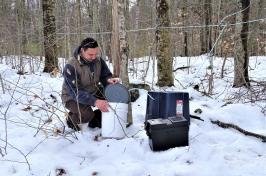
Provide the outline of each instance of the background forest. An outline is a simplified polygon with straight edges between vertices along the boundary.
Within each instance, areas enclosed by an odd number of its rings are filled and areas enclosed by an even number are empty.
[[[214,54],[220,56],[234,56],[235,32],[237,20],[235,13],[239,11],[238,0],[168,0],[169,12],[169,18],[170,22],[168,30],[170,35],[171,56],[194,56],[208,53],[214,45],[222,29],[223,32],[216,44],[214,50]],[[112,0],[70,0],[66,1],[54,0],[50,0],[54,5],[54,12],[56,27],[56,44],[59,57],[69,58],[72,54],[73,49],[77,46],[82,39],[89,36],[95,37],[101,45],[103,54],[111,57],[112,12]],[[21,55],[44,56],[43,35],[43,13],[42,2],[39,0],[1,0],[0,7],[0,24],[1,28],[0,33],[0,51],[1,55]],[[129,54],[129,59],[155,54],[155,32],[157,25],[156,4],[156,0],[140,0],[132,1],[126,0],[125,17],[126,17],[125,24],[128,36]],[[266,55],[266,25],[265,21],[266,9],[266,2],[262,0],[250,0],[249,33],[248,43],[250,55]],[[222,28],[227,25],[225,29]]]

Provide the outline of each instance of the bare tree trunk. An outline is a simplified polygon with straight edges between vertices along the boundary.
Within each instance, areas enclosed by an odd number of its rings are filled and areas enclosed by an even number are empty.
[[[188,15],[187,8],[187,0],[183,0],[182,14],[183,26],[187,26]],[[183,29],[185,30],[184,33],[183,38],[184,36],[183,41],[184,39],[183,43],[184,41],[183,48],[184,56],[188,56],[188,34],[187,29]]]
[[[128,64],[129,48],[127,40],[126,25],[125,21],[126,17],[126,10],[128,10],[128,8],[126,8],[127,2],[126,4],[126,0],[118,0],[118,12],[119,24],[118,22],[119,30],[119,38],[120,50],[119,58],[121,58],[120,74],[120,78],[122,79],[123,86],[124,85],[129,88],[128,66]],[[128,109],[129,110],[128,115],[127,122],[131,125],[133,121],[132,116],[132,107],[130,103]]]
[[[18,23],[18,28],[19,34],[18,38],[20,41],[19,40],[20,46],[20,53],[23,54],[27,54],[26,47],[27,43],[26,34],[25,27],[26,29],[26,9],[25,0],[17,0],[16,3],[16,7]]]
[[[19,65],[18,73],[19,71],[19,73],[23,73],[24,71],[22,67],[22,64],[23,62],[21,57],[22,53],[22,25],[21,26],[22,17],[21,10],[19,10],[21,5],[21,2],[18,0],[16,2],[16,16],[17,32],[17,38],[18,48],[18,52],[16,53],[20,62]]]
[[[82,39],[81,32],[81,0],[78,0],[76,1],[77,5],[77,30],[78,36],[77,34],[78,42],[79,43],[80,43]]]
[[[212,46],[211,26],[210,28],[209,24],[210,25],[212,21],[212,0],[204,0],[203,2],[202,9],[203,15],[201,15],[201,18],[204,23],[205,27],[200,30],[201,34],[200,36],[201,46],[201,53],[207,53],[211,50]]]
[[[133,47],[131,49],[131,54],[133,51],[134,55],[132,59],[132,63],[133,71],[132,73],[133,77],[135,72],[135,76],[137,79],[138,67],[138,59],[135,58],[138,57],[137,50],[137,45],[138,37],[140,36],[138,32],[137,31],[134,35],[133,40]],[[139,29],[140,27],[139,23],[140,19],[140,0],[137,0],[136,3],[136,7],[135,5],[136,10],[135,11],[136,15],[134,25],[134,29]],[[136,60],[136,64],[135,62]]]
[[[206,33],[203,27],[202,29],[201,27],[200,32],[200,39],[201,51],[200,53],[202,54],[207,53],[206,42],[205,37],[206,39]],[[201,8],[202,13],[200,14],[200,18],[202,22],[202,25],[206,24],[205,23],[205,10],[206,10],[204,5],[205,3],[205,1],[206,0],[202,1]]]
[[[262,39],[263,40],[259,35],[259,33],[261,29],[259,23],[251,23],[249,27],[250,29],[250,36],[253,36],[249,38],[248,42],[251,47],[250,48],[250,54],[253,55],[260,55],[259,51],[260,49],[259,43]],[[260,19],[263,18],[263,0],[258,0],[258,1],[255,7],[259,10],[256,11],[255,17],[256,19]]]
[[[109,35],[102,34],[108,30],[109,22],[108,17],[109,17],[108,13],[107,2],[106,0],[101,0],[101,1],[99,9],[100,28],[100,32],[101,34],[99,36],[101,41],[100,43],[102,50],[102,55],[103,59],[106,59],[107,53],[107,46],[110,45],[109,41]]]
[[[243,24],[236,25],[236,30],[235,28],[236,33],[235,46],[234,67],[234,80],[233,87],[239,87],[244,86],[249,87],[250,83],[248,73],[249,56],[247,43],[248,39],[248,31],[249,33],[248,23],[241,23]],[[243,10],[241,12],[236,15],[236,23],[238,23],[245,22],[249,20],[250,2],[250,0],[238,0],[238,6],[240,10]]]
[[[40,61],[42,61],[44,53],[44,44],[43,40],[44,42],[43,27],[43,17],[42,13],[43,13],[42,9],[42,5],[41,2],[37,1],[36,3],[37,3],[36,5],[38,9],[38,21],[37,25],[38,31],[38,37],[37,35],[38,41],[38,45],[40,49],[39,52],[40,57]]]
[[[217,19],[216,24],[219,24],[220,20],[221,12],[222,8],[221,10],[222,4],[222,0],[218,0],[217,13],[217,17],[216,17]],[[214,41],[216,41],[219,33],[219,28],[220,28],[218,25],[214,33]],[[214,56],[217,52],[218,55],[222,55],[222,47],[221,45],[219,49],[216,48],[218,47],[215,47],[215,51],[214,54],[215,52]],[[222,39],[219,40],[222,41]]]
[[[65,56],[68,60],[72,55],[71,50],[71,46],[70,42],[71,38],[70,31],[70,21],[68,13],[69,15],[69,11],[68,2],[66,2],[65,5],[66,5],[65,12],[65,32],[66,30],[65,37]]]
[[[112,3],[112,28],[111,45],[111,57],[113,65],[113,74],[115,77],[119,77],[120,71],[120,63],[119,50],[120,52],[119,45],[119,37],[118,20],[118,4],[117,0],[113,0]]]
[[[167,1],[168,0],[156,0],[156,7],[158,22],[158,27],[156,30],[157,53],[157,59],[158,63],[157,64],[158,76],[158,80],[157,84],[161,87],[166,86],[172,86],[174,85],[173,80],[173,69],[172,71],[173,60],[170,54],[170,40],[169,33],[168,29],[160,28],[161,27],[169,27],[170,25],[169,14],[168,16],[169,7]]]
[[[120,53],[119,55],[121,59],[120,74],[120,76],[124,85],[128,87],[129,87],[128,68],[128,61],[129,49],[127,41],[127,36],[125,24],[125,0],[118,0],[118,6],[119,26],[119,35]]]
[[[206,10],[205,15],[205,34],[206,32],[205,37],[205,41],[206,47],[204,48],[208,49],[205,51],[207,52],[211,51],[212,47],[212,31],[210,25],[212,21],[212,0],[205,0],[204,9]]]
[[[45,64],[43,72],[48,72],[48,73],[52,72],[55,68],[58,68],[57,48],[56,41],[56,28],[54,12],[55,6],[55,0],[44,0],[42,1],[43,11],[43,15],[44,35],[44,42],[45,60]]]
[[[93,0],[93,30],[91,30],[95,33],[99,33],[100,32],[99,27],[99,12],[98,14],[99,9],[99,5],[98,0]],[[94,34],[93,36],[97,41],[98,39],[98,35]]]

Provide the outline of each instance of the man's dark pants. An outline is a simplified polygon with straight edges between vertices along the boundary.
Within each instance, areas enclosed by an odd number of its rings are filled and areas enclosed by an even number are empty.
[[[88,123],[89,121],[89,127],[93,127],[91,128],[97,127],[101,128],[101,111],[97,109],[98,110],[93,111],[91,107],[92,106],[77,103],[77,102],[73,100],[70,100],[66,102],[65,106],[69,111],[67,119],[67,126],[77,131],[81,129],[78,126],[78,124],[84,123]]]

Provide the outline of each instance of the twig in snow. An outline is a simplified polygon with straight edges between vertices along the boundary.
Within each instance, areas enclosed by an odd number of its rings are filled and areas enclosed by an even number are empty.
[[[192,115],[190,113],[189,117],[190,115],[190,118],[193,118],[201,121],[205,121],[203,119],[198,116]]]
[[[8,142],[0,138],[0,141],[7,142],[8,145],[20,153],[25,159],[27,166],[28,164],[28,169],[31,170],[31,168],[26,155],[19,149],[14,146]]]
[[[0,75],[0,81],[2,89],[3,94],[5,94],[5,91],[3,81],[1,74]]]
[[[172,71],[175,72],[178,70],[187,69],[191,67],[189,66],[185,66],[181,67],[177,67],[177,68]]]
[[[5,130],[5,144],[4,151],[5,149],[5,154],[7,154],[7,149],[8,141],[7,143],[8,138],[7,133],[7,113],[12,103],[13,98],[14,99],[13,95],[14,97],[15,91],[16,89],[20,80],[20,75],[19,78],[12,93],[10,102],[9,103],[4,113]]]
[[[266,136],[259,134],[247,131],[234,124],[222,122],[218,120],[214,121],[216,120],[211,120],[211,123],[218,125],[219,127],[226,128],[231,128],[235,129],[245,135],[248,136],[256,137],[257,138],[262,139],[262,142],[266,142]]]

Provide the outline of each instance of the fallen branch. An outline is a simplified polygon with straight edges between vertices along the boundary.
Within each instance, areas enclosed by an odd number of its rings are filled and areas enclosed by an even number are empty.
[[[211,123],[218,125],[219,127],[226,128],[231,128],[235,129],[245,135],[248,136],[256,137],[257,138],[262,139],[262,142],[266,142],[266,136],[259,134],[247,131],[243,129],[236,125],[229,123],[222,122],[218,120],[214,121],[215,120],[211,120]]]
[[[184,67],[179,67],[173,70],[173,72],[176,72],[178,70],[187,69],[191,67],[189,66],[182,66]]]
[[[190,113],[189,117],[190,115],[190,118],[193,118],[201,121],[205,121],[203,119],[198,116],[192,115]]]

